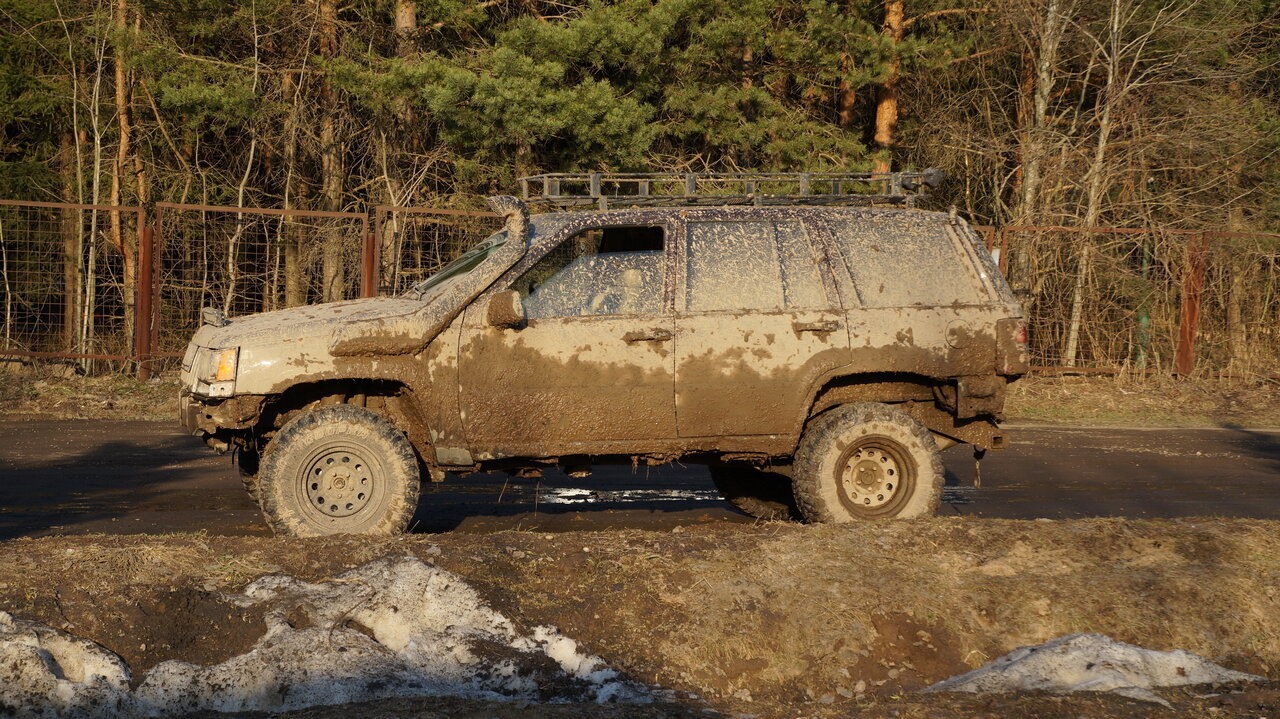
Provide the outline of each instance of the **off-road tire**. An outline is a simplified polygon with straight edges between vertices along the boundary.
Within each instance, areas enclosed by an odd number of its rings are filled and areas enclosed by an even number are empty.
[[[798,508],[806,521],[813,523],[842,523],[882,519],[899,519],[929,516],[935,513],[940,500],[944,477],[943,464],[933,436],[922,424],[901,409],[879,403],[856,403],[836,407],[812,420],[804,431],[793,463],[793,490]]]
[[[385,535],[404,532],[416,509],[420,490],[419,464],[406,436],[385,418],[365,408],[348,405],[331,405],[305,412],[288,421],[266,447],[258,476],[258,497],[267,522],[278,535],[313,536],[339,533]]]
[[[801,519],[790,486],[790,479],[784,476],[749,467],[711,466],[709,470],[712,481],[724,499],[737,509],[749,516],[768,521],[784,521]]]

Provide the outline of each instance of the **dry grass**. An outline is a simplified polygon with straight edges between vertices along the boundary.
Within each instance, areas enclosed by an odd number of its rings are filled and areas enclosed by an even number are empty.
[[[130,587],[238,587],[261,572],[281,570],[316,578],[388,553],[410,552],[465,576],[495,605],[524,624],[553,623],[637,678],[709,697],[718,707],[769,715],[803,703],[807,714],[836,716],[973,667],[1014,648],[1077,631],[1095,631],[1154,649],[1185,648],[1245,670],[1269,674],[1280,662],[1280,571],[1280,523],[1250,520],[1127,521],[1123,520],[1015,521],[950,519],[851,526],[693,527],[670,533],[631,531],[548,535],[525,532],[395,538],[303,540],[188,536],[59,538],[13,541],[0,546],[0,607],[57,625],[67,622],[111,637],[110,616],[89,622],[85,615],[110,615],[115,595],[128,595]],[[81,589],[97,597],[92,606],[76,610],[64,598]]]
[[[76,375],[67,365],[49,363],[26,365],[0,358],[0,417],[10,418],[152,420],[173,420],[177,415],[178,384],[175,376],[168,375],[143,383],[131,376],[112,374],[93,376]]]
[[[1233,425],[1251,427],[1280,427],[1280,383],[1268,381],[1245,382],[1238,380],[1180,379],[1162,376],[1141,377],[1028,376],[1011,385],[1006,407],[1007,418],[1018,421],[1038,421],[1062,424],[1103,424],[1149,426],[1192,427]]]

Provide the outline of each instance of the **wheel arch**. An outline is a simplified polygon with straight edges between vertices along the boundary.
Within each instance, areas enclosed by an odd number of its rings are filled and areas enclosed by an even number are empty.
[[[364,407],[385,417],[406,435],[423,465],[432,466],[433,456],[429,433],[419,407],[414,389],[406,382],[394,379],[352,377],[298,382],[266,400],[254,431],[263,445],[291,419],[300,413],[317,407],[345,404]]]
[[[848,404],[872,402],[900,406],[933,433],[941,449],[957,443],[971,444],[980,449],[1002,449],[1005,444],[1005,437],[992,417],[957,418],[954,409],[939,400],[953,384],[948,379],[907,372],[873,372],[848,374],[828,379],[815,390],[808,406],[808,412],[794,446],[798,448],[803,428],[833,408]]]

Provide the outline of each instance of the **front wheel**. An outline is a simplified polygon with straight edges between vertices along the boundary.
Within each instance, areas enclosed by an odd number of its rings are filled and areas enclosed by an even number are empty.
[[[258,477],[258,497],[268,523],[277,534],[312,536],[342,533],[385,535],[404,531],[416,510],[420,486],[419,465],[406,436],[385,418],[365,408],[347,405],[332,405],[308,411],[290,420],[273,439],[263,456]]]
[[[805,430],[794,460],[793,489],[798,507],[808,522],[845,522],[930,516],[935,512],[940,500],[943,483],[943,466],[935,441],[926,427],[901,409],[877,403],[857,403],[837,407],[813,420]]]

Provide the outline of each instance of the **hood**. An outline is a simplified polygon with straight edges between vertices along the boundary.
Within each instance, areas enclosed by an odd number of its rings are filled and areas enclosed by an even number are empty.
[[[426,306],[426,302],[404,298],[382,297],[337,302],[299,307],[240,317],[221,327],[203,326],[192,340],[199,346],[220,348],[241,346],[255,346],[325,337],[334,337],[346,333],[353,324],[375,331],[387,325],[406,322]]]

